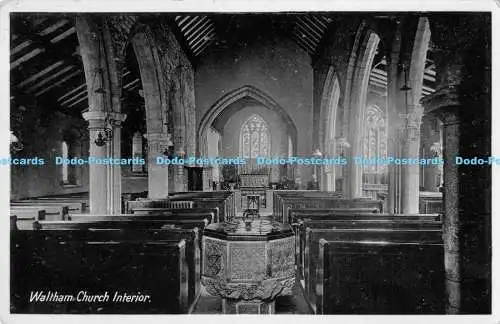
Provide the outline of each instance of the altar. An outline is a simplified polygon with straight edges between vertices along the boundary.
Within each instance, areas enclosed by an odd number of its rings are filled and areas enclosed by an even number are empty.
[[[275,314],[275,297],[282,295],[291,295],[293,286],[295,282],[295,270],[294,235],[290,226],[267,220],[257,220],[241,220],[230,223],[217,223],[211,224],[205,228],[203,237],[202,282],[209,294],[222,298],[222,308],[224,314]]]
[[[243,209],[252,209],[249,203],[253,203],[259,207],[257,208],[267,208],[267,200],[266,193],[269,187],[269,174],[240,174],[240,178],[241,186],[240,184],[241,196],[241,204]]]

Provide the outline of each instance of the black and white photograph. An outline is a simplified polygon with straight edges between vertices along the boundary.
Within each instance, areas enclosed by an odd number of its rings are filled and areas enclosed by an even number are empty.
[[[2,316],[34,315],[170,315],[411,315],[424,322],[428,315],[441,315],[439,322],[451,320],[450,315],[494,316],[492,258],[493,171],[500,160],[493,152],[493,101],[494,17],[492,9],[461,9],[450,2],[440,10],[365,9],[339,10],[332,6],[315,9],[252,10],[247,4],[242,10],[204,9],[193,6],[182,10],[182,1],[156,2],[157,10],[127,8],[125,1],[86,10],[79,0],[79,9],[51,7],[35,10],[10,8],[4,15],[2,41],[8,51],[1,74],[6,84],[4,135],[11,136],[0,158],[5,205],[9,212],[10,228],[4,231],[7,306],[2,305]]]

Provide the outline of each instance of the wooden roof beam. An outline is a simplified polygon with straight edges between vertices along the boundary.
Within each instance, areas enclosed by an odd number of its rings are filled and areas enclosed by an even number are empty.
[[[46,50],[44,49],[36,48],[23,56],[19,58],[10,64],[10,66],[11,70],[16,68],[23,63],[27,62],[28,61],[33,58],[39,54],[44,52]]]
[[[68,108],[70,108],[77,105],[79,103],[88,98],[86,97],[88,96],[85,96],[69,105]]]
[[[64,95],[57,99],[57,101],[60,101],[66,98],[74,93],[79,90],[85,87],[86,87],[86,83],[84,83],[70,91]]]
[[[39,72],[33,75],[17,85],[15,86],[19,88],[20,88],[32,82],[51,71],[56,68],[60,66],[64,63],[62,60],[60,60],[53,64],[52,64],[46,68]]]
[[[77,70],[61,79],[58,81],[52,84],[48,87],[43,89],[35,94],[37,96],[38,96],[46,92],[55,87],[59,86],[65,82],[69,80],[82,72],[81,70]]]
[[[188,43],[191,47],[192,42],[193,42],[200,37],[200,34],[204,31],[213,26],[210,25],[212,25],[210,21],[206,21],[205,23],[198,28],[197,28],[189,35],[186,34],[186,39]]]
[[[76,33],[76,28],[73,26],[64,32],[55,37],[50,40],[50,42],[54,44],[68,37],[74,33]]]
[[[44,85],[50,81],[69,71],[76,67],[71,65],[72,66],[67,66],[64,68],[46,78],[32,86],[26,90],[28,93],[32,92],[37,89]]]
[[[88,92],[87,89],[84,89],[84,90],[71,97],[60,103],[63,106],[68,104],[75,100],[80,98],[83,95],[87,95]]]
[[[307,28],[299,24],[296,24],[296,28],[300,30],[300,31],[308,36],[308,38],[309,38],[314,41],[315,44],[319,44],[319,43],[321,39],[314,35],[314,33],[312,33],[310,29],[305,29]]]

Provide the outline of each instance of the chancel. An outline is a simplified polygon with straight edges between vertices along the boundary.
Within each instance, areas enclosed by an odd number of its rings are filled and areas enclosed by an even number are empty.
[[[42,165],[11,165],[10,227],[10,309],[12,313],[49,314],[491,314],[491,165],[456,164],[456,159],[486,158],[491,155],[491,13],[376,12],[218,13],[43,13],[13,12],[10,19],[10,158],[43,160]]]

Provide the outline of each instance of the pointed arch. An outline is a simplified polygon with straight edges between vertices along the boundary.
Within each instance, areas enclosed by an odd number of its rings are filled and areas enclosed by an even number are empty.
[[[338,78],[333,66],[331,66],[328,71],[328,72],[323,89],[321,102],[319,131],[320,137],[320,150],[326,154],[334,154],[334,146],[333,146],[337,131],[336,127],[337,121],[339,100],[340,98],[340,86]]]
[[[287,126],[287,131],[291,137],[294,146],[293,151],[296,152],[297,134],[297,129],[293,121],[284,108],[279,105],[275,100],[264,92],[257,88],[249,85],[245,85],[228,93],[215,102],[202,118],[198,130],[198,151],[203,155],[207,155],[207,142],[206,140],[209,127],[214,123],[215,119],[229,107],[235,103],[245,98],[250,98],[255,100],[267,108],[272,110],[278,114]]]
[[[351,55],[351,61],[355,63],[353,68],[349,87],[348,106],[350,110],[348,113],[348,141],[352,147],[350,153],[351,159],[362,154],[363,131],[364,127],[366,108],[366,102],[370,72],[377,48],[381,39],[379,35],[373,30],[362,23],[358,32],[360,42],[356,43]],[[347,183],[348,187],[348,196],[353,198],[362,196],[362,179],[363,171],[361,166],[354,163],[350,163],[348,175],[349,179]]]

